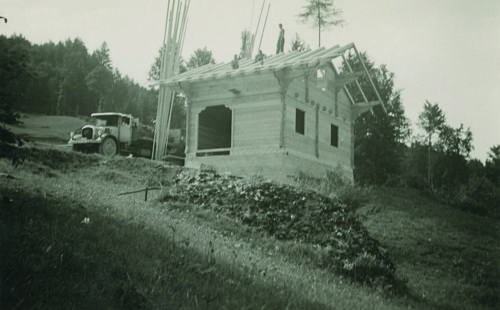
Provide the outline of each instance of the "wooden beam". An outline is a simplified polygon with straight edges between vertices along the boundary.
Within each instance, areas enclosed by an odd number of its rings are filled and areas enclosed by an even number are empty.
[[[250,58],[252,58],[254,45],[255,43],[255,39],[257,36],[258,30],[259,28],[262,15],[265,4],[265,0],[263,0],[260,13],[259,16],[258,22],[255,30],[251,39],[250,55]]]
[[[172,87],[168,87],[162,82],[178,74],[181,49],[187,24],[187,16],[190,0],[169,0],[167,7],[166,22],[163,41],[163,52],[161,56],[160,81],[160,86],[158,98],[158,104],[152,154],[152,159],[160,159],[167,153],[168,136],[171,120],[173,104],[175,96],[175,92]]]
[[[148,193],[149,190],[161,190],[161,188],[159,187],[147,187],[144,189],[133,191],[121,193],[118,194],[118,196],[123,195],[133,194],[134,193],[145,192],[145,200],[143,201],[147,201]]]
[[[359,82],[356,79],[356,84],[365,102],[368,102],[368,100]],[[347,67],[350,72],[354,72],[352,68],[347,60],[343,54],[342,57],[342,58],[344,62],[347,66]]]
[[[265,29],[267,22],[270,9],[271,2],[270,4],[269,2],[268,7],[268,8],[265,20],[264,21],[263,27],[260,40],[259,43],[258,50],[260,50],[263,37]]]
[[[286,143],[285,139],[286,129],[286,96],[289,86],[292,81],[289,76],[290,68],[285,68],[277,71],[274,71],[274,75],[278,82],[280,86],[281,108],[280,132],[280,148],[284,148]]]
[[[357,79],[365,74],[364,72],[352,72],[350,73],[344,73],[339,75],[334,81],[336,90],[337,89],[339,89],[350,83],[357,81]]]
[[[383,104],[383,102],[373,81],[371,78],[369,73],[356,47],[354,45],[353,48],[361,63],[363,68],[367,75],[370,83],[373,88],[380,103],[385,112],[386,112],[386,110]]]
[[[370,102],[356,103],[351,106],[351,108],[352,114],[351,112],[352,118],[353,120],[363,113],[371,109],[375,106],[380,104],[380,102],[378,101],[374,101]]]
[[[319,108],[320,108],[319,104],[316,104],[315,111],[315,150],[314,148],[316,158],[319,158]]]
[[[346,93],[351,103],[352,104],[356,103],[355,102],[347,87],[346,86],[342,87],[344,88],[344,90]]]

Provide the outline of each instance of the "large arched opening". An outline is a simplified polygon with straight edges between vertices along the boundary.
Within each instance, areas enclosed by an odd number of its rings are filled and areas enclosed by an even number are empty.
[[[208,107],[201,112],[200,113],[198,119],[198,144],[197,148],[198,150],[197,155],[201,156],[214,155],[228,155],[231,147],[232,127],[232,110],[222,105]]]

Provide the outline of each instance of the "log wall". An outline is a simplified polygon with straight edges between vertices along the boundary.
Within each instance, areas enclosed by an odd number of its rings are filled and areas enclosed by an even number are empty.
[[[186,166],[199,168],[205,166],[212,167],[221,172],[230,172],[237,175],[260,175],[274,179],[285,181],[301,173],[319,177],[324,176],[327,171],[340,170],[347,178],[352,179],[351,144],[352,140],[350,104],[342,90],[337,93],[328,86],[318,88],[314,79],[309,80],[307,92],[304,78],[295,78],[288,86],[284,98],[286,106],[284,136],[284,147],[280,147],[281,121],[283,92],[274,73],[262,73],[251,76],[243,76],[229,79],[191,83],[187,92],[188,98],[188,128]],[[208,106],[223,105],[232,110],[232,134],[230,155],[197,157],[199,113]],[[297,108],[305,111],[305,131],[304,136],[295,132],[295,112]],[[330,146],[331,124],[337,125],[339,134],[339,147]]]

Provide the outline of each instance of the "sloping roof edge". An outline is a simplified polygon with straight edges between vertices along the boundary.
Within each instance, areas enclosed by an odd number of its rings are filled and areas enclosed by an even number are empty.
[[[181,83],[201,82],[201,81],[240,77],[254,74],[275,72],[287,68],[294,70],[315,68],[331,62],[334,58],[343,57],[347,50],[354,49],[355,53],[362,65],[364,74],[366,75],[377,97],[377,101],[382,105],[382,100],[374,83],[354,43],[352,42],[343,46],[336,45],[332,47],[328,48],[321,47],[317,49],[298,52],[294,51],[287,53],[282,53],[275,55],[271,55],[262,62],[251,59],[240,60],[238,69],[233,69],[231,63],[208,64],[174,76],[165,80],[159,82],[160,85],[177,87]],[[353,101],[352,104],[357,104]]]
[[[172,77],[158,83],[160,84],[170,86],[178,83],[199,81],[211,79],[217,79],[242,76],[258,73],[277,71],[289,67],[293,69],[302,68],[315,67],[319,64],[323,64],[336,57],[340,56],[347,50],[355,46],[352,42],[342,47],[336,46],[327,49],[323,47],[318,49],[299,52],[282,53],[277,55],[273,55],[265,59],[263,63],[257,62],[252,59],[241,60],[238,69],[233,69],[230,63],[208,64]]]

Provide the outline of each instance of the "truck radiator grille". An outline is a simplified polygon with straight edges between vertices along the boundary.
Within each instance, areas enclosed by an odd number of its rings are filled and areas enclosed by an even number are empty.
[[[92,139],[93,137],[93,129],[91,128],[84,128],[82,131],[82,137],[88,139]]]

